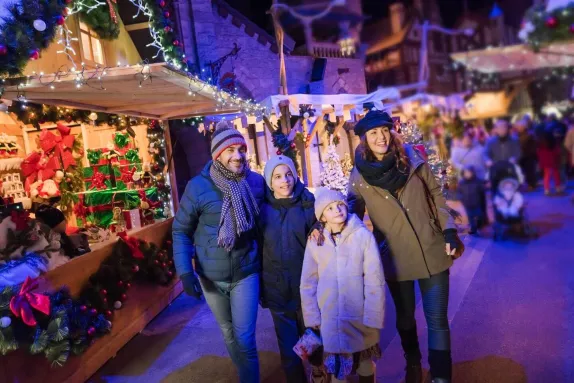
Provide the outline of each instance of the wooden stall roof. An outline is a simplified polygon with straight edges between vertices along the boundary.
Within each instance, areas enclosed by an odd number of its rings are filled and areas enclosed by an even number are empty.
[[[172,69],[163,63],[125,67],[107,68],[100,82],[97,78],[102,69],[83,72],[83,79],[91,79],[78,89],[76,81],[76,74],[72,73],[59,78],[56,74],[33,76],[26,79],[15,79],[7,80],[2,99],[17,100],[23,96],[30,102],[110,113],[123,114],[158,119],[174,119],[215,114],[236,113],[240,111],[249,112],[252,104],[218,91],[210,85]],[[226,104],[222,105],[222,99]]]

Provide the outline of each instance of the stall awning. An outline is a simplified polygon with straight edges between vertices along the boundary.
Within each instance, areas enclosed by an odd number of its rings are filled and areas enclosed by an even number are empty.
[[[450,54],[453,60],[462,64],[468,69],[486,73],[505,72],[510,72],[559,67],[567,67],[574,66],[574,42],[568,42],[564,43],[556,43],[546,47],[542,48],[539,52],[535,52],[526,45],[517,45]]]
[[[17,82],[15,78],[7,81],[2,99],[13,100],[26,100],[30,102],[110,113],[114,113],[158,119],[179,119],[194,116],[243,112],[249,114],[258,114],[263,110],[260,106],[218,90],[214,87],[198,79],[176,71],[161,63],[126,67],[107,68],[104,75],[102,69],[89,71],[68,73],[64,76],[55,74],[28,77]]]
[[[404,98],[394,103],[385,105],[385,107],[391,110],[395,108],[401,107],[405,110],[405,114],[409,115],[414,112],[413,107],[418,104],[421,105],[430,105],[439,109],[446,113],[453,113],[461,110],[465,108],[465,103],[464,98],[468,95],[464,93],[454,94],[446,96],[424,93],[417,93],[417,94]]]

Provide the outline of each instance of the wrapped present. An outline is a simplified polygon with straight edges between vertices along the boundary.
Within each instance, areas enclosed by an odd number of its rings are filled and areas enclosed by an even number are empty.
[[[293,348],[295,352],[301,359],[306,360],[311,355],[318,349],[322,346],[322,341],[320,337],[311,329],[307,329],[303,335],[296,344]]]
[[[140,211],[140,215],[141,225],[144,226],[149,225],[155,223],[155,215],[153,210],[151,209],[147,209],[145,210],[141,209]]]
[[[88,149],[87,152],[87,157],[89,162],[91,166],[98,165],[106,165],[107,163],[106,159],[102,156],[103,154],[103,150],[101,149]]]
[[[126,228],[126,229],[130,230],[135,229],[142,227],[141,218],[141,210],[139,209],[133,209],[129,210],[124,210],[122,213],[124,220]]]
[[[113,144],[116,149],[120,150],[125,149],[129,149],[133,148],[133,143],[130,137],[127,133],[116,132],[113,136]]]

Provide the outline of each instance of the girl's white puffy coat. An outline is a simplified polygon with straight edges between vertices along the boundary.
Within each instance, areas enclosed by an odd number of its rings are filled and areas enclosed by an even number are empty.
[[[340,242],[336,247],[328,232],[324,231],[325,239],[323,246],[319,246],[312,240],[308,241],[304,258],[300,289],[304,320],[307,327],[320,326],[325,351],[331,353],[347,353],[360,352],[373,346],[379,342],[379,329],[383,328],[385,295],[384,290],[385,281],[379,252],[374,236],[353,213],[342,233]]]

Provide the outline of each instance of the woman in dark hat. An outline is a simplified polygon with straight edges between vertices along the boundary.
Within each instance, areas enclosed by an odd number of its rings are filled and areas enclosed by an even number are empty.
[[[375,237],[378,243],[386,279],[396,308],[397,318],[396,326],[400,336],[406,359],[406,383],[419,383],[422,379],[421,359],[415,319],[415,297],[414,282],[418,281],[428,328],[429,364],[434,383],[450,382],[452,366],[449,325],[447,315],[449,288],[449,269],[455,259],[463,253],[464,247],[458,236],[453,219],[447,210],[446,201],[430,167],[412,146],[403,144],[400,136],[392,130],[393,124],[392,118],[383,111],[370,111],[355,127],[355,132],[362,140],[356,151],[355,165],[350,177],[348,200],[350,211],[363,218],[366,208],[373,224]]]

